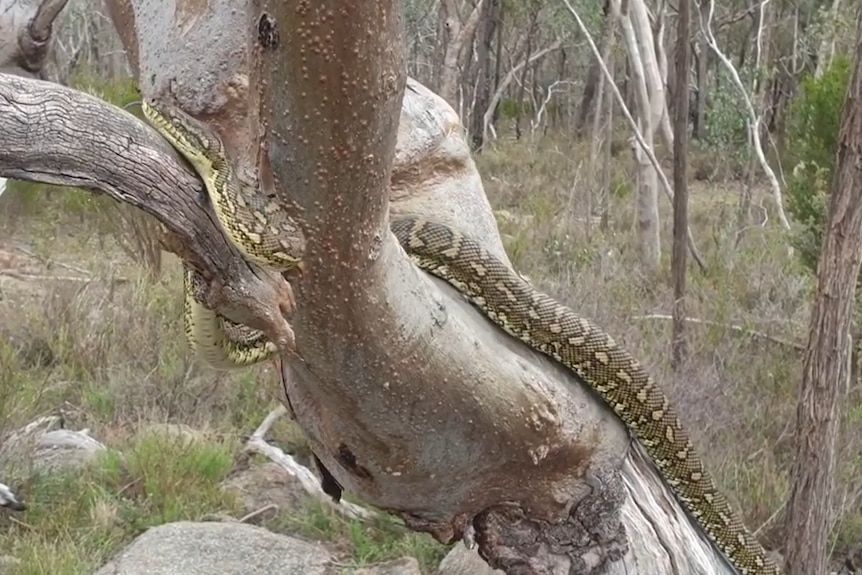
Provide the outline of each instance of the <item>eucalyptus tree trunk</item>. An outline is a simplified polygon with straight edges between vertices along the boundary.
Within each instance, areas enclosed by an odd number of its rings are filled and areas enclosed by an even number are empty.
[[[484,143],[484,115],[489,105],[492,88],[492,73],[491,60],[492,48],[502,13],[502,0],[487,0],[483,3],[478,33],[478,39],[476,53],[477,64],[475,90],[470,117],[470,132],[472,149],[477,151],[481,149]],[[501,59],[501,54],[496,53],[497,60]]]
[[[236,168],[257,175],[261,189],[292,212],[305,240],[303,274],[284,277],[247,263],[219,229],[197,175],[157,133],[130,114],[92,96],[54,84],[0,73],[0,172],[2,176],[91,188],[144,209],[165,225],[168,245],[208,281],[205,304],[231,319],[264,331],[282,352],[284,396],[320,462],[344,489],[446,543],[464,537],[475,540],[484,559],[512,574],[730,574],[731,570],[684,513],[640,448],[631,445],[623,424],[573,373],[503,333],[445,283],[416,270],[388,228],[392,215],[413,214],[437,220],[470,234],[504,262],[508,262],[457,115],[441,98],[405,76],[401,7],[399,0],[252,0],[240,11],[235,1],[110,0],[107,7],[128,54],[143,97],[171,101],[217,130]]]
[[[620,25],[628,58],[631,83],[635,98],[638,126],[645,145],[654,150],[654,137],[665,107],[663,90],[651,93],[648,77],[657,74],[655,57],[649,57],[643,52],[650,52],[653,45],[651,28],[642,28],[643,21],[630,13],[643,0],[622,0],[620,12]],[[636,211],[638,242],[641,262],[645,271],[653,276],[658,270],[661,257],[661,246],[658,201],[658,175],[645,150],[639,144],[633,144],[633,151],[637,166],[637,196]],[[652,65],[653,71],[647,72]]]
[[[476,30],[479,24],[483,3],[487,0],[479,0],[462,24],[459,14],[457,0],[442,0],[441,8],[443,12],[445,37],[443,62],[438,90],[438,94],[443,97],[446,102],[460,111],[458,92],[458,80],[465,62],[472,52],[471,48]]]
[[[826,573],[828,564],[828,536],[832,521],[832,504],[841,408],[845,403],[850,385],[851,329],[856,288],[862,262],[862,175],[859,170],[859,159],[862,152],[862,11],[857,10],[857,35],[854,67],[846,94],[838,138],[837,160],[817,274],[817,289],[809,323],[809,339],[805,354],[802,383],[799,393],[795,439],[797,451],[793,469],[793,481],[787,516],[788,547],[787,560],[790,574]]]

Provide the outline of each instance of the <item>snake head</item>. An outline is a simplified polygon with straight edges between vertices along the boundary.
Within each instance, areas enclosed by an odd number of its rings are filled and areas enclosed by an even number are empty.
[[[150,124],[177,149],[183,153],[193,164],[197,158],[188,157],[195,152],[208,155],[220,153],[222,148],[220,140],[208,126],[175,106],[166,104],[150,99],[144,99],[141,105],[145,117]]]

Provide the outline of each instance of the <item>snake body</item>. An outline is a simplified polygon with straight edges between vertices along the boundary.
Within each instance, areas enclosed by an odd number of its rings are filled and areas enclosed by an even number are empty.
[[[294,254],[302,248],[294,239],[298,232],[289,217],[274,199],[265,197],[255,183],[251,182],[237,174],[228,159],[222,142],[208,126],[175,107],[160,107],[144,99],[141,104],[145,119],[187,160],[202,178],[220,225],[233,244],[250,260],[257,264],[284,272],[301,264]],[[199,275],[184,262],[183,267],[184,291],[184,322],[186,338],[196,355],[212,367],[227,370],[240,368],[260,362],[276,354],[278,348],[261,332],[233,322],[203,305],[203,282]]]
[[[744,524],[708,474],[668,398],[641,364],[599,327],[535,288],[473,239],[442,224],[420,218],[406,217],[391,221],[391,230],[410,259],[421,269],[447,281],[507,333],[571,369],[611,407],[643,447],[678,500],[740,575],[780,575],[779,569]],[[232,184],[229,163],[216,136],[182,112],[167,113],[147,104],[144,113],[157,130],[194,165],[205,183],[226,233],[250,257],[261,258],[264,265],[287,267],[298,265],[299,257],[282,250],[275,238],[267,238],[267,230],[272,230],[267,214],[255,208],[244,210],[251,203],[241,199],[236,184]],[[258,348],[255,352],[234,350],[227,354],[239,362],[250,363],[250,354],[266,355]],[[194,344],[210,348],[224,346],[224,338],[217,337],[203,342],[204,335]],[[206,333],[214,333],[220,327],[212,322]],[[188,319],[193,322],[205,312],[197,312]],[[246,231],[260,229],[260,237]],[[260,246],[269,246],[267,253]],[[269,255],[281,251],[279,256]]]

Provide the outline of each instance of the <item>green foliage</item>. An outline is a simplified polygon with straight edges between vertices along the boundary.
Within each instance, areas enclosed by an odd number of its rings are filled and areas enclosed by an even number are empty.
[[[793,167],[787,188],[787,208],[800,226],[793,238],[794,245],[799,251],[802,263],[812,271],[816,271],[826,214],[828,197],[835,167],[838,134],[843,104],[850,71],[850,62],[847,57],[838,56],[819,78],[810,76],[803,80],[798,97],[794,101],[789,110],[787,156],[785,164]]]
[[[514,98],[503,97],[500,102],[499,111],[503,118],[512,119],[519,117],[524,117],[532,112],[529,102],[520,102]]]
[[[725,70],[721,68],[718,74],[719,79],[715,88],[710,95],[710,104],[706,118],[706,124],[707,132],[705,142],[709,147],[728,149],[736,147],[745,148],[748,139],[747,128],[747,117],[744,100]]]

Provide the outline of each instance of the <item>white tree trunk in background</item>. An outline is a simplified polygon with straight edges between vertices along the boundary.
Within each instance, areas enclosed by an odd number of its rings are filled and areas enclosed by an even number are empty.
[[[665,102],[663,86],[661,80],[650,90],[646,75],[659,76],[651,30],[642,0],[631,0],[623,3],[620,15],[620,24],[630,65],[631,78],[634,88],[639,128],[646,146],[653,150],[655,129],[661,123]],[[633,150],[638,167],[636,213],[641,261],[647,271],[654,272],[658,270],[661,254],[658,202],[658,175],[647,154],[641,146],[634,146]],[[633,15],[640,9],[644,10],[641,17]]]
[[[658,36],[654,34],[650,22],[647,8],[643,0],[629,0],[629,14],[635,34],[644,70],[644,78],[650,101],[650,107],[654,129],[659,130],[659,134],[668,151],[673,149],[673,135],[668,112],[665,88],[667,77],[667,60],[662,36],[664,32],[664,26],[659,27]]]

